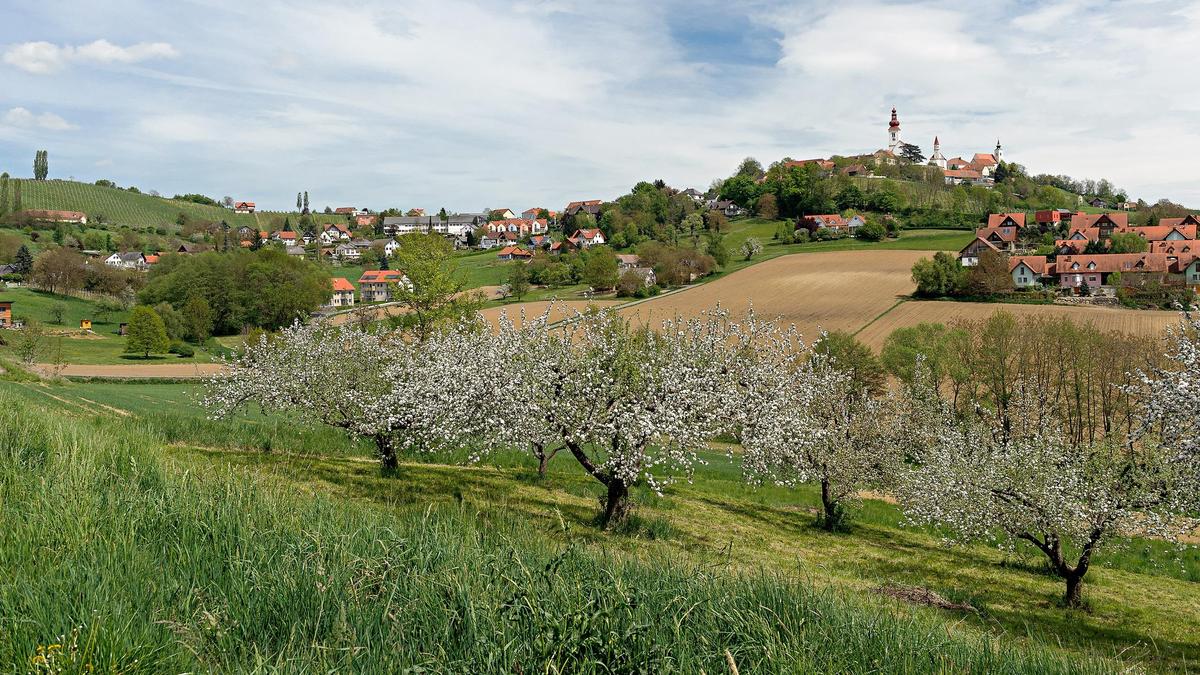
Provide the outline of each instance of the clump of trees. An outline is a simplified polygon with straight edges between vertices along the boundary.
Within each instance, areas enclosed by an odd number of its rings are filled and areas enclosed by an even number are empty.
[[[146,286],[137,296],[142,304],[155,305],[165,303],[182,312],[193,297],[203,298],[210,309],[213,335],[235,335],[247,326],[274,330],[310,316],[313,311],[328,301],[331,291],[328,271],[315,263],[290,256],[271,247],[255,251],[234,251],[226,254],[209,252],[193,255],[166,255],[148,272]]]

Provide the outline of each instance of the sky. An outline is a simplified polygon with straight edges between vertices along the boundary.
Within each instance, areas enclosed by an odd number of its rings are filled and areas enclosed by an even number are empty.
[[[48,149],[51,178],[107,179],[168,195],[189,192],[251,200],[268,209],[294,208],[295,193],[308,190],[314,207],[424,208],[474,212],[484,208],[559,208],[574,199],[615,198],[641,180],[663,179],[673,186],[706,188],[714,177],[729,175],[746,155],[769,162],[873,151],[885,146],[890,108],[899,110],[903,138],[929,153],[936,134],[947,157],[990,151],[999,139],[1007,158],[1035,172],[1109,179],[1135,197],[1200,205],[1200,2],[1158,1],[842,2],[577,0],[311,1],[140,0],[0,2],[0,170],[28,177],[36,149]]]

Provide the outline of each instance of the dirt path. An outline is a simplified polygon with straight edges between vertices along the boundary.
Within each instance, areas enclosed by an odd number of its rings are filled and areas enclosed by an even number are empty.
[[[127,378],[131,379],[154,378],[180,379],[185,378],[200,378],[220,372],[223,366],[216,363],[201,363],[199,364],[163,364],[155,365],[135,364],[81,365],[74,364],[63,366],[59,376],[70,377]],[[56,367],[46,364],[37,364],[33,368],[43,375],[54,375]]]

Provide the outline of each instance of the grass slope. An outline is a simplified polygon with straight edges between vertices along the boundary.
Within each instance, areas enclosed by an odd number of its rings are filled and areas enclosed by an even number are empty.
[[[429,659],[485,672],[499,666],[472,661],[475,653],[443,633],[445,615],[459,616],[458,630],[506,630],[495,623],[501,595],[544,622],[578,621],[579,625],[538,624],[538,631],[602,631],[619,636],[615,617],[638,621],[678,660],[653,670],[727,672],[719,666],[720,649],[730,646],[745,672],[968,671],[994,672],[1125,669],[1184,670],[1200,656],[1200,557],[1193,551],[1176,563],[1162,543],[1134,540],[1127,551],[1100,555],[1085,587],[1088,612],[1066,611],[1056,604],[1062,588],[1033,553],[942,547],[937,531],[904,528],[896,507],[868,498],[851,534],[832,535],[811,527],[818,500],[815,489],[746,488],[735,461],[715,448],[690,484],[677,482],[662,497],[638,490],[636,518],[618,535],[595,530],[598,491],[567,455],[555,458],[548,477],[539,479],[525,453],[501,453],[480,466],[458,466],[454,457],[409,461],[398,478],[382,479],[368,449],[326,429],[313,430],[251,414],[229,423],[205,420],[186,385],[0,384],[1,409],[28,416],[29,405],[53,404],[64,416],[88,420],[86,436],[105,434],[117,423],[138,438],[136,468],[164,466],[152,480],[82,461],[83,446],[47,451],[44,465],[27,460],[20,484],[41,480],[39,491],[9,489],[5,521],[23,524],[55,522],[77,522],[70,508],[89,508],[86,526],[56,530],[55,550],[71,553],[33,582],[28,559],[16,555],[34,525],[0,536],[8,568],[33,591],[13,596],[0,582],[0,617],[16,607],[34,618],[13,642],[27,650],[80,622],[81,612],[100,606],[105,629],[134,632],[152,645],[151,629],[119,608],[150,607],[208,667],[231,668],[246,656],[241,641],[254,640],[269,664],[282,644],[299,650],[297,664],[348,668],[356,652],[399,665],[378,646],[399,619],[415,655],[431,644],[450,645]],[[974,611],[936,610],[882,599],[877,589],[887,583],[926,587]],[[620,598],[633,598],[649,615],[604,603],[597,581],[583,569],[620,579]],[[115,482],[118,511],[91,496],[84,479]],[[167,557],[153,572],[173,594],[135,590],[157,554]],[[39,452],[46,444],[23,437],[0,445],[0,459],[17,447]],[[300,606],[319,608],[338,629],[318,628]],[[177,527],[143,530],[144,508]],[[548,663],[546,653],[519,652],[509,656],[524,664]],[[176,493],[178,470],[200,477],[190,491]],[[388,610],[404,618],[380,620],[383,628],[364,628],[364,616],[382,616]],[[68,609],[56,598],[82,591],[86,600]],[[517,641],[534,640],[519,622],[506,634]],[[224,490],[229,512],[200,493]],[[403,574],[414,566],[435,576],[432,581]],[[352,580],[360,575],[378,580],[368,591]],[[365,607],[380,597],[399,610]],[[85,497],[56,501],[68,488]],[[498,567],[481,566],[479,557],[503,561]],[[561,560],[563,548],[588,554]],[[577,662],[554,662],[567,670],[582,669]],[[983,640],[993,660],[980,662]],[[96,589],[79,589],[84,573]],[[282,624],[258,614],[278,611]],[[922,627],[901,636],[897,625]],[[386,549],[374,552],[360,536]],[[681,586],[682,577],[705,581]]]
[[[1085,673],[1115,671],[1116,664],[1040,646],[1001,642],[971,631],[949,630],[936,613],[888,606],[813,587],[792,573],[739,573],[714,555],[702,564],[687,555],[626,556],[571,532],[572,514],[558,520],[557,534],[507,508],[478,509],[467,501],[429,505],[298,492],[286,477],[222,466],[206,454],[162,448],[166,440],[152,425],[140,420],[53,418],[28,402],[0,393],[0,566],[0,661],[17,670],[57,672],[539,672],[726,672],[726,653],[747,673],[862,672]],[[466,471],[461,493],[473,486]]]
[[[38,181],[21,179],[22,205],[27,209],[48,209],[81,211],[87,214],[90,220],[98,220],[101,215],[108,221],[119,225],[175,227],[177,216],[181,211],[196,219],[215,221],[224,220],[234,227],[243,225],[256,226],[255,214],[236,214],[230,209],[172,200],[118,189],[71,181],[57,180]]]

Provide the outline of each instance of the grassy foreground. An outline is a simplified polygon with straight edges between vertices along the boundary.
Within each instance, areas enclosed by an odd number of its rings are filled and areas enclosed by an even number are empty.
[[[726,649],[744,672],[1110,672],[1120,665],[1085,653],[1068,654],[1032,641],[1003,640],[972,630],[954,630],[935,612],[882,604],[814,586],[792,571],[740,570],[716,549],[708,554],[652,546],[646,531],[681,540],[673,524],[602,538],[579,523],[571,507],[531,520],[521,507],[488,502],[490,484],[507,470],[410,465],[408,478],[393,479],[375,499],[352,498],[351,490],[318,489],[324,474],[300,485],[289,477],[284,455],[171,447],[154,418],[120,414],[94,415],[78,410],[53,417],[17,384],[0,387],[0,617],[0,664],[11,671],[106,672],[260,671],[297,672],[726,672]],[[422,478],[455,474],[456,487],[441,498],[412,503],[403,497],[448,486]],[[272,471],[225,459],[239,454],[251,460],[283,461]],[[110,390],[86,391],[95,406],[115,403]],[[332,467],[343,461],[369,472],[369,463],[356,457],[325,457]],[[509,484],[509,493],[542,492],[544,487]],[[644,554],[624,555],[634,544]]]

